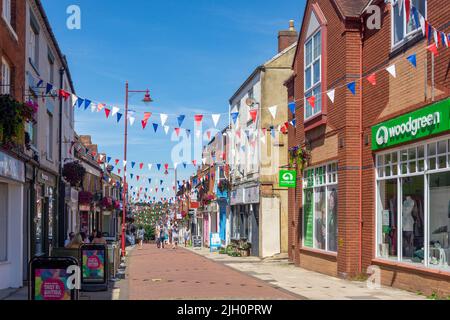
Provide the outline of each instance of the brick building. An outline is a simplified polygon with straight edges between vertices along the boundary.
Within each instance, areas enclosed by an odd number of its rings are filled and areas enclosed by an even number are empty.
[[[450,228],[450,171],[449,80],[448,76],[449,50],[441,40],[438,46],[439,54],[436,58],[426,47],[435,41],[432,33],[428,40],[424,35],[419,20],[426,21],[439,31],[449,34],[450,9],[437,0],[413,0],[409,23],[403,6],[399,13],[399,2],[359,0],[314,0],[307,3],[293,67],[294,75],[286,83],[289,99],[296,102],[296,130],[289,131],[289,148],[299,147],[311,154],[308,164],[299,174],[298,188],[289,192],[289,256],[298,266],[335,276],[349,278],[366,273],[370,265],[380,266],[382,284],[427,293],[450,294],[449,242]],[[368,13],[373,4],[381,9],[381,29],[370,30],[367,26],[373,15]]]

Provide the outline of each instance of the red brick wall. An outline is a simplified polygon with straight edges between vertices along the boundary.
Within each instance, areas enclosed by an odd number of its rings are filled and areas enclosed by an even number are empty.
[[[425,83],[431,87],[431,54],[426,52],[426,40],[421,41],[395,53],[391,53],[391,21],[390,6],[382,4],[382,30],[365,31],[361,46],[361,26],[359,21],[343,21],[330,1],[308,1],[294,66],[294,98],[297,103],[297,129],[289,134],[289,146],[305,146],[306,139],[315,139],[314,145],[324,144],[332,137],[337,135],[339,143],[338,155],[339,167],[339,198],[338,217],[339,238],[337,265],[337,273],[341,276],[353,276],[359,272],[359,244],[360,224],[359,194],[361,129],[363,141],[362,158],[363,177],[362,190],[362,272],[371,264],[375,254],[375,189],[374,156],[371,150],[371,127],[375,124],[422,107],[431,103],[431,91],[428,87],[428,99],[424,98]],[[335,103],[331,103],[325,94],[321,99],[328,102],[325,125],[305,132],[303,100],[304,92],[303,71],[303,52],[306,30],[313,3],[317,3],[327,20],[326,55],[326,71],[323,77],[327,84],[321,91],[336,88]],[[289,194],[289,238],[291,250],[290,257],[295,263],[322,272],[331,274],[328,256],[323,255],[323,266],[310,264],[311,259],[300,253],[302,223],[301,210],[302,197],[300,184],[296,191],[296,201],[292,190]],[[450,95],[449,87],[450,49],[440,48],[440,55],[435,61],[436,101]],[[428,21],[441,31],[450,32],[450,27],[443,27],[448,23],[450,15],[450,7],[444,6],[440,0],[428,0]],[[366,77],[377,70],[383,70],[377,74],[377,85],[373,86],[365,79],[359,81],[361,76]],[[414,70],[406,59],[407,55],[417,53],[418,68]],[[384,69],[393,63],[397,64],[397,79],[392,78]],[[357,91],[355,97],[345,88],[345,84],[352,81],[357,81]],[[417,276],[402,277],[402,281],[411,282],[413,287]],[[362,121],[360,121],[360,99],[362,99]],[[315,256],[315,263],[320,264],[320,254]],[[428,65],[425,71],[424,62],[426,58]],[[429,284],[436,284],[435,280],[430,280]],[[394,281],[391,285],[402,286]],[[313,155],[319,151],[312,149]]]
[[[3,18],[0,18],[0,60],[3,55],[11,66],[11,72],[12,82],[11,93],[16,100],[23,101],[24,99],[25,71],[25,15],[25,1],[21,0],[12,0],[12,24],[19,41],[14,38]],[[3,12],[3,2],[0,0],[0,12]]]

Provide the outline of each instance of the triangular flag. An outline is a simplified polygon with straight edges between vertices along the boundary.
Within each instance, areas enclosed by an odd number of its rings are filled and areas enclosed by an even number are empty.
[[[96,111],[98,106],[97,105],[96,103],[92,103],[91,106],[91,111],[92,113]]]
[[[141,122],[143,129],[145,129],[147,125],[148,122],[146,120],[142,120]]]
[[[109,118],[110,112],[112,110],[105,108],[105,112],[106,118]]]
[[[288,104],[288,107],[292,114],[295,115],[296,111],[296,103],[294,102],[292,102]]]
[[[151,172],[152,166],[152,164],[148,164],[148,168]]]
[[[217,127],[217,125],[220,119],[221,115],[219,114],[212,114],[212,118],[214,125],[214,127]]]
[[[197,165],[197,161],[195,160],[192,161],[192,162],[195,167]]]
[[[254,110],[250,110],[250,115],[254,123],[256,122],[258,114],[258,110],[256,109],[252,109]]]
[[[119,159],[115,159],[115,165],[117,166],[120,161]]]
[[[107,105],[100,103],[97,105],[98,111],[99,113],[102,109],[103,111],[103,108]]]
[[[164,167],[166,171],[169,169],[169,165],[167,164],[165,164]]]
[[[78,98],[77,103],[78,108],[82,108],[81,107],[84,103],[85,100],[81,98]]]
[[[391,74],[392,77],[396,78],[396,65],[394,64],[385,69]]]
[[[332,103],[334,103],[335,99],[335,89],[331,89],[333,90],[329,90],[327,93],[327,95]]]
[[[437,46],[439,46],[439,39],[438,35],[437,30],[433,28],[434,30],[433,29],[433,34],[434,40]]]
[[[185,119],[185,115],[181,115],[177,117],[178,122],[178,126],[181,127]]]
[[[131,162],[131,165],[133,169],[134,169],[134,168],[136,164],[135,162]]]
[[[132,127],[136,119],[134,118],[136,117],[130,116],[129,118],[130,124]]]
[[[156,133],[158,128],[158,124],[154,123],[153,124],[154,132]]]
[[[367,77],[367,79],[371,84],[375,86],[377,82],[376,81],[376,73],[372,73],[371,75]]]
[[[315,100],[316,100],[315,96],[310,96],[312,97],[308,97],[307,100],[310,105],[314,110],[315,107]]]
[[[72,94],[71,97],[71,101],[72,107],[75,107],[76,102],[77,104],[78,97],[74,94]]]
[[[53,85],[49,83],[47,83],[46,88],[46,95],[48,95],[53,89]]]
[[[144,165],[144,163],[140,163],[139,168],[140,166],[140,170],[142,170]]]
[[[431,45],[427,47],[427,50],[433,53],[435,55],[433,56],[438,56],[439,54],[438,49],[435,43],[431,44]]]
[[[118,169],[118,174],[122,173],[121,172],[121,169]]]
[[[168,134],[170,127],[168,126],[164,126],[164,130],[166,135]]]
[[[164,126],[168,118],[168,115],[166,114],[160,114],[161,125]]]
[[[443,45],[443,46],[448,47],[448,44],[446,35],[442,32],[440,32],[441,37],[441,41]]]
[[[130,175],[131,179],[133,179],[134,175],[132,172]]]
[[[201,123],[203,119],[203,115],[195,115],[194,118],[197,125],[199,125]]]
[[[93,102],[91,101],[86,99],[85,102],[85,110],[87,110],[91,104]]]
[[[152,180],[150,177],[148,180],[149,184],[151,184]],[[149,190],[152,191],[152,189]]]
[[[127,163],[127,161],[123,160],[123,167],[125,167]]]
[[[417,67],[416,54],[412,54],[414,55],[410,55],[408,58],[407,56],[407,60],[416,68]]]
[[[412,0],[404,0],[405,1],[404,5],[405,7],[406,23],[408,26],[409,22],[411,15],[411,3],[410,1]]]
[[[295,129],[296,126],[296,119],[294,118],[290,123]]]
[[[137,178],[137,181],[139,181],[140,177],[138,174],[136,178]]]
[[[117,123],[120,121],[123,115],[121,113],[117,113]]]
[[[178,137],[180,132],[180,128],[176,128],[174,129],[177,137]]]
[[[421,14],[419,20],[423,36],[426,37],[427,37],[427,26],[425,21],[426,21],[424,17]]]
[[[112,116],[116,115],[120,110],[121,109],[117,107],[113,107],[112,110]]]
[[[234,124],[236,124],[237,118],[238,120],[239,113],[237,112],[233,113],[231,113],[232,121],[233,119]]]
[[[348,88],[354,96],[356,93],[356,82],[352,82],[347,84],[347,88]]]
[[[161,164],[157,164],[157,168],[159,172],[161,168]]]
[[[160,185],[162,185],[164,181],[162,180],[160,180]]]
[[[113,159],[111,157],[107,157],[107,163],[111,163],[109,162]]]
[[[144,115],[144,119],[142,119],[146,122],[148,121],[152,114],[151,112],[145,112]]]
[[[211,140],[211,131],[207,131],[207,136],[208,140]]]
[[[278,106],[271,106],[273,107],[269,107],[269,109],[268,109],[272,116],[274,120],[276,119],[277,111]]]

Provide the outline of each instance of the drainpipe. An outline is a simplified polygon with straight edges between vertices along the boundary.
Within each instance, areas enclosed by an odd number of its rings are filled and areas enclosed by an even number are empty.
[[[57,209],[58,207],[58,245],[63,248],[66,237],[65,222],[66,218],[65,213],[65,185],[62,178],[62,174],[63,160],[62,155],[63,133],[63,123],[62,119],[63,109],[63,99],[61,96],[59,99],[59,141],[58,145],[59,149],[59,167],[58,169],[59,175],[58,179],[59,181],[58,185],[59,189],[58,204]],[[59,71],[60,79],[60,88],[63,88],[63,80],[65,71],[65,67],[61,67]]]
[[[358,268],[359,274],[362,274],[362,236],[363,228],[362,205],[362,196],[363,174],[363,148],[364,144],[363,140],[364,136],[363,125],[363,73],[363,49],[364,27],[364,20],[365,19],[361,18],[360,46],[360,71],[359,69],[360,77],[359,112],[359,130],[360,134],[359,149],[359,263]]]

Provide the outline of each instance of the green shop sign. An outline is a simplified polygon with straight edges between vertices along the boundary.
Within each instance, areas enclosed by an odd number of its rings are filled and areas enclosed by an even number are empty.
[[[377,125],[372,128],[372,150],[379,150],[385,148],[443,132],[450,130],[450,98],[442,101],[416,111],[382,123]]]
[[[296,188],[297,172],[294,170],[281,170],[279,174],[280,187],[292,188]]]

